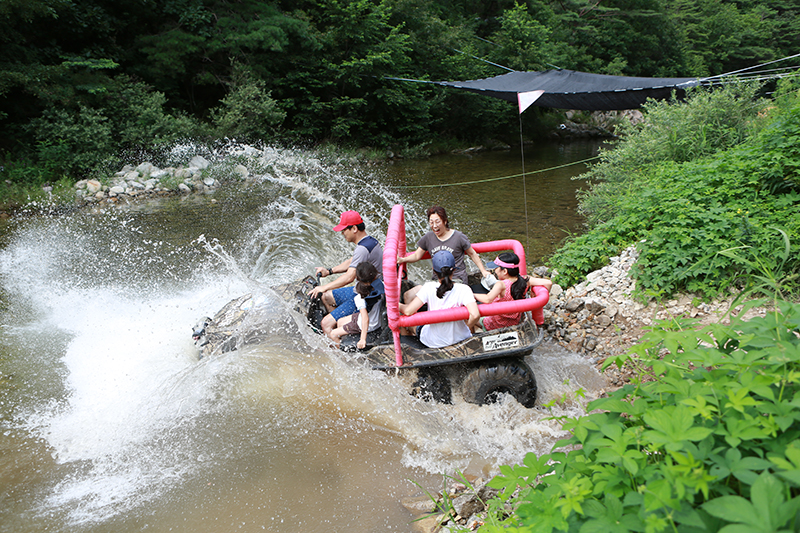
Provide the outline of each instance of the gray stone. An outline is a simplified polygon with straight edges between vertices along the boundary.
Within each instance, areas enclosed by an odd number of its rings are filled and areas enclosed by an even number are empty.
[[[199,169],[206,169],[211,163],[203,157],[198,155],[193,157],[188,165]]]
[[[102,185],[99,181],[95,180],[87,180],[86,183],[86,187],[87,191],[91,194],[95,194],[101,190],[102,186]]]
[[[184,183],[182,183],[178,185],[178,190],[180,193],[187,194],[191,192],[191,188],[187,185]]]
[[[579,310],[583,305],[585,301],[581,298],[574,298],[569,300],[564,307],[565,310],[569,312],[575,312]]]
[[[144,162],[136,167],[136,171],[142,176],[147,176],[152,175],[153,171],[159,170],[152,163],[148,162]]]
[[[452,504],[453,508],[458,515],[462,517],[468,517],[483,510],[485,506],[478,498],[475,494],[465,493],[453,499]]]
[[[551,301],[554,299],[559,297],[564,292],[562,287],[561,286],[557,284],[553,284],[551,288],[550,293]]]
[[[111,187],[109,190],[109,195],[113,194],[115,195],[122,194],[125,192],[125,188],[121,186],[117,185],[118,186]]]
[[[436,503],[430,498],[426,496],[419,496],[415,497],[406,497],[401,500],[401,504],[410,511],[421,514],[424,513],[432,513],[436,508]]]
[[[243,165],[239,164],[234,167],[233,173],[241,179],[246,179],[249,175],[249,170]]]
[[[597,317],[597,322],[599,326],[604,328],[609,326],[612,322],[611,318],[605,315],[599,315],[601,316]]]
[[[594,314],[598,314],[605,309],[605,305],[598,301],[593,299],[587,299],[584,304],[587,310]]]

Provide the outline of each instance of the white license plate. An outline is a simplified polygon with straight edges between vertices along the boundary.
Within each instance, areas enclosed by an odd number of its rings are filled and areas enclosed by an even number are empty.
[[[512,348],[520,345],[519,335],[518,332],[509,332],[490,336],[487,336],[482,338],[484,350],[489,351]]]

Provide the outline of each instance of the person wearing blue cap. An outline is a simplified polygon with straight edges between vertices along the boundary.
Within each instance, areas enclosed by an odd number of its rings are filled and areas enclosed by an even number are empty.
[[[399,303],[400,312],[406,315],[411,315],[417,312],[423,305],[427,304],[430,311],[466,306],[469,312],[469,319],[425,325],[418,328],[417,334],[421,342],[432,349],[450,345],[470,337],[472,330],[478,322],[480,316],[475,297],[469,286],[459,283],[454,283],[452,279],[455,266],[455,259],[452,253],[444,249],[435,253],[432,258],[433,268],[439,281],[425,282],[409,304]]]

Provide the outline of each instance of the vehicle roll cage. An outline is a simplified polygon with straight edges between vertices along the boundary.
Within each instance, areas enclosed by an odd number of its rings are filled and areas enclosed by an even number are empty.
[[[466,307],[462,307],[433,311],[418,312],[410,316],[403,316],[399,310],[399,302],[402,295],[401,286],[405,264],[397,266],[397,258],[408,255],[405,229],[404,210],[403,205],[397,204],[392,209],[383,255],[383,278],[385,289],[388,320],[394,342],[396,366],[403,366],[403,358],[400,339],[400,328],[468,319],[469,313]],[[543,323],[543,308],[549,300],[549,293],[544,287],[533,286],[534,297],[517,300],[487,304],[479,304],[478,308],[481,316],[518,313],[531,311],[534,320],[540,327]],[[520,258],[520,275],[526,275],[525,251],[519,241],[510,239],[471,244],[477,253],[511,250]],[[427,252],[422,258],[431,258]]]

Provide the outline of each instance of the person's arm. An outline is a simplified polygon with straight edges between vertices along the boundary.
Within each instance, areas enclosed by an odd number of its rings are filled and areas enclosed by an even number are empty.
[[[351,263],[351,259],[347,259],[338,265],[334,267],[316,267],[315,274],[318,274],[322,277],[326,277],[333,274],[338,273],[343,273],[347,271]]]
[[[399,303],[399,308],[402,314],[407,316],[412,315],[418,311],[423,305],[423,301],[418,297],[416,297],[408,304]]]
[[[504,281],[499,280],[494,285],[491,290],[488,294],[474,294],[475,299],[480,303],[486,304],[491,303],[505,290],[506,286]]]
[[[327,284],[317,286],[309,292],[310,296],[320,295],[328,291],[345,286],[353,282],[356,278],[356,269],[348,267],[346,271],[337,279]],[[332,269],[336,274],[343,265],[349,264],[349,262],[345,262]]]
[[[369,325],[369,316],[366,307],[365,307],[360,310],[361,331],[360,334],[360,339],[357,344],[357,349],[364,349],[366,346],[366,339],[368,331]]]
[[[478,253],[474,249],[471,245],[465,252],[476,265],[481,273],[482,277],[485,277],[489,275],[489,272],[485,268],[481,259]]]
[[[480,318],[480,313],[476,302],[474,301],[466,304],[466,306],[469,312],[469,318],[467,321],[467,325],[471,332],[473,331]]]
[[[335,280],[323,286],[325,291],[331,290],[349,285],[351,283],[356,280],[356,268],[352,267],[348,267],[346,271],[340,276]],[[337,273],[336,269],[340,268],[342,266],[340,265],[334,268],[334,273]]]
[[[546,288],[549,292],[551,289],[553,284],[551,280],[543,278],[535,278],[530,275],[527,279],[527,283],[528,287],[538,286],[542,286]]]
[[[405,263],[412,263],[417,262],[421,260],[426,251],[422,248],[418,248],[415,252],[406,256],[397,258],[397,264],[399,265]]]

